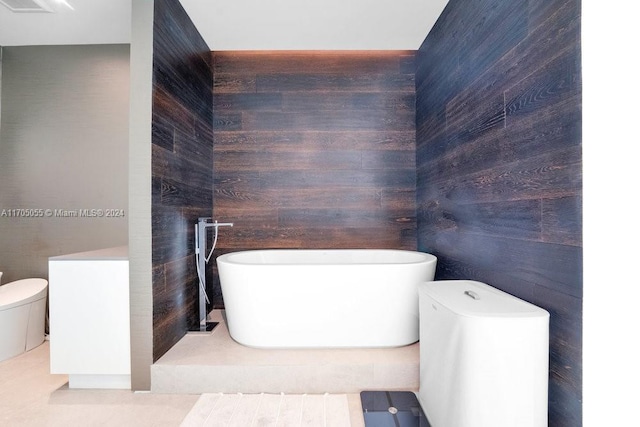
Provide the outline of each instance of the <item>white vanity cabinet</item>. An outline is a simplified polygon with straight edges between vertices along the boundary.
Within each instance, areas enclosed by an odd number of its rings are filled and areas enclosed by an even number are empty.
[[[50,368],[52,374],[69,374],[69,388],[81,388],[130,389],[130,325],[129,302],[129,264],[127,246],[59,256],[49,258]]]

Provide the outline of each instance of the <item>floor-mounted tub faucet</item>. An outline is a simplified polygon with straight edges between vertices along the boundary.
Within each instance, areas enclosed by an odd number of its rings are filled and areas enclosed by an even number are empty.
[[[217,323],[207,323],[207,319],[206,304],[210,302],[206,294],[206,281],[205,268],[210,259],[217,244],[219,227],[232,227],[233,223],[226,222],[222,224],[216,220],[211,223],[212,217],[200,217],[195,227],[195,249],[196,263],[199,285],[199,331],[204,332],[212,330]],[[208,255],[206,254],[207,250],[207,236],[206,229],[211,227],[214,229],[214,240]]]

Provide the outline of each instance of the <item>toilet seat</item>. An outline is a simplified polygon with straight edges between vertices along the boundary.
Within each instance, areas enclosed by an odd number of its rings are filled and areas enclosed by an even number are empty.
[[[30,278],[14,281],[1,286],[0,287],[0,311],[7,310],[16,307],[28,304],[46,297],[48,281],[47,280],[38,278]]]

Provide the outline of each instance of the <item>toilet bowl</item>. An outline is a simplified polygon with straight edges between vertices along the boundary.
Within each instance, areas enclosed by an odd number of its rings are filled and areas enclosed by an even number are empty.
[[[419,400],[431,425],[441,427],[474,427],[478,426],[505,427],[546,427],[548,402],[549,312],[483,283],[469,280],[444,280],[419,284],[420,345],[420,383]]]
[[[38,278],[29,278],[8,283],[0,287],[0,362],[30,350],[41,344],[44,340],[46,301],[48,284],[47,280]]]

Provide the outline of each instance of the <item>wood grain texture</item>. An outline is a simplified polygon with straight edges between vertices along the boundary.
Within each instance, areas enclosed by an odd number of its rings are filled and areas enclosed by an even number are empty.
[[[214,215],[220,220],[235,222],[234,228],[225,231],[219,242],[220,253],[231,250],[274,248],[416,248],[415,199],[415,52],[213,52],[214,74]]]
[[[227,52],[216,52],[214,59],[214,72],[216,76],[220,74],[247,75],[255,75],[256,69],[265,74],[299,73],[304,75],[321,73],[330,74],[342,74],[349,70],[355,70],[358,74],[371,75],[388,74],[393,75],[398,73],[411,75],[415,72],[411,64],[414,52],[382,51],[375,52],[365,51],[291,51],[284,53],[280,51],[229,51]]]
[[[474,3],[451,0],[416,56],[416,144],[418,249],[438,255],[437,279],[473,279],[483,281],[547,309],[550,313],[550,355],[549,426],[581,425],[582,379],[581,353],[582,343],[582,215],[581,208],[582,174],[581,135],[580,5],[577,0],[543,2],[483,0]]]
[[[194,226],[199,216],[211,216],[213,197],[213,132],[211,120],[213,109],[212,89],[213,83],[209,49],[178,2],[166,0],[156,0],[154,14],[154,44],[152,136],[152,243],[153,283],[153,357],[155,361],[180,339],[188,329],[198,324],[198,284],[194,269]]]
[[[308,152],[313,151],[338,150],[347,147],[352,150],[367,151],[399,150],[411,152],[415,152],[415,133],[414,129],[405,131],[379,131],[363,130],[347,132],[333,131],[292,131],[284,130],[268,132],[250,132],[238,131],[232,132],[216,131],[215,146],[216,153],[236,151],[244,152],[249,151],[287,152],[294,151]]]

